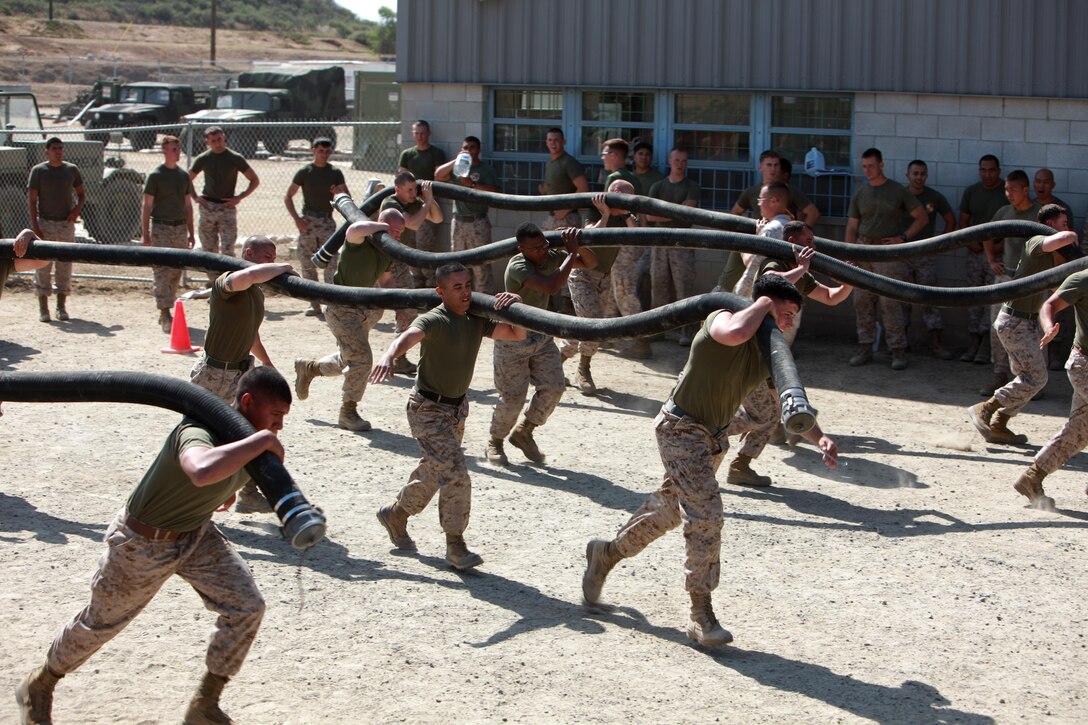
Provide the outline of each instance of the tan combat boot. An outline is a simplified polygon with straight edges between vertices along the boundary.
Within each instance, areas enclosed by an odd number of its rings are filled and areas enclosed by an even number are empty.
[[[302,358],[295,358],[294,366],[296,377],[294,387],[298,400],[306,400],[308,397],[310,385],[314,378],[321,376],[318,361]]]
[[[237,497],[234,509],[236,513],[269,513],[273,512],[273,508],[265,497],[258,489],[255,483],[250,481],[239,491]]]
[[[511,444],[520,449],[529,460],[538,463],[544,463],[545,457],[538,447],[533,437],[533,431],[536,425],[523,420],[512,432],[508,439]]]
[[[771,486],[773,481],[770,477],[756,473],[750,466],[752,458],[744,454],[739,454],[730,464],[726,480],[729,484],[758,488]]]
[[[971,334],[969,344],[967,348],[960,358],[960,361],[969,363],[974,361],[975,356],[977,353],[982,339],[982,335],[976,334]]]
[[[66,301],[67,295],[59,294],[57,295],[56,314],[57,319],[61,321],[68,321],[70,317],[66,309]]]
[[[163,332],[170,335],[172,329],[173,319],[170,311],[165,309],[160,310],[159,323]]]
[[[992,441],[991,419],[1000,406],[1000,402],[995,398],[992,397],[981,403],[969,407],[968,412],[972,423],[987,442]]]
[[[417,372],[417,366],[411,362],[403,355],[394,359],[393,371],[394,373],[409,376],[414,376]]]
[[[219,701],[222,691],[229,678],[224,676],[216,675],[210,672],[206,672],[194,696],[189,705],[183,720],[183,725],[231,725],[234,721],[220,709]]]
[[[1009,415],[1001,412],[996,412],[990,424],[991,435],[990,442],[1005,444],[1021,445],[1027,442],[1027,436],[1023,434],[1016,434],[1008,428]]]
[[[847,361],[850,366],[859,366],[864,365],[872,360],[872,345],[867,343],[863,343],[859,345],[858,352]]]
[[[454,568],[462,571],[476,567],[482,564],[483,560],[481,556],[469,550],[466,545],[463,536],[459,534],[446,534],[447,544],[446,561]]]
[[[1021,474],[1014,486],[1015,490],[1029,499],[1029,506],[1044,510],[1055,510],[1055,503],[1053,498],[1045,495],[1042,483],[1046,475],[1033,463]]]
[[[576,383],[582,394],[586,396],[592,396],[596,395],[597,389],[593,380],[590,368],[592,357],[583,354],[580,358],[579,366],[576,373]]]
[[[56,684],[63,675],[55,675],[46,665],[42,665],[29,674],[16,689],[16,699],[20,712],[20,722],[24,725],[50,725],[53,694]]]
[[[600,540],[591,540],[587,545],[586,554],[587,566],[582,583],[584,601],[589,604],[595,604],[599,601],[605,580],[611,569],[623,558],[616,550],[615,542]]]
[[[892,354],[891,369],[893,370],[900,371],[906,369],[908,366],[907,352],[905,348],[892,349]]]
[[[489,462],[496,465],[508,465],[509,462],[504,450],[504,444],[502,439],[491,437],[486,448],[485,454]]]
[[[620,352],[620,356],[629,359],[651,359],[653,355],[652,347],[649,340],[645,338],[639,338],[631,342],[624,350]]]
[[[406,551],[417,551],[417,546],[408,534],[406,527],[409,515],[398,503],[382,507],[377,513],[377,518],[387,532],[395,548]]]
[[[942,337],[943,333],[941,329],[930,330],[930,342],[931,350],[935,358],[942,360],[951,360],[953,357],[952,353],[943,347]]]
[[[38,296],[39,308],[39,321],[47,323],[51,321],[48,302],[49,301],[47,296]]]
[[[366,420],[360,417],[357,411],[357,402],[344,401],[339,413],[338,422],[339,427],[350,431],[363,432],[371,430],[371,424]]]
[[[688,638],[706,647],[715,647],[727,644],[733,641],[733,636],[729,631],[721,627],[714,615],[710,593],[699,593],[691,592],[691,617],[686,630]]]

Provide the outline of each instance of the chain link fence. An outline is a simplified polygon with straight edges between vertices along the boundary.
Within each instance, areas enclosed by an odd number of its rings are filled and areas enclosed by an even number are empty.
[[[163,161],[158,145],[164,135],[176,135],[182,142],[182,166],[188,169],[197,155],[205,150],[204,133],[209,123],[86,129],[58,126],[38,131],[0,130],[0,229],[6,237],[30,225],[25,192],[29,168],[45,160],[44,140],[55,135],[65,142],[65,160],[80,166],[88,199],[77,233],[79,240],[114,244],[138,241],[143,178]],[[332,139],[335,147],[329,161],[342,170],[351,193],[361,195],[372,178],[391,185],[401,147],[399,122],[275,123],[214,122],[227,133],[227,146],[246,157],[261,181],[257,190],[238,206],[238,237],[260,234],[276,237],[295,237],[296,229],[283,200],[296,172],[312,160],[311,140],[323,136]],[[247,181],[239,176],[237,192],[245,190]],[[201,176],[195,182],[197,194],[203,189]],[[301,191],[295,198],[296,209],[302,206]],[[200,210],[194,209],[194,222]]]

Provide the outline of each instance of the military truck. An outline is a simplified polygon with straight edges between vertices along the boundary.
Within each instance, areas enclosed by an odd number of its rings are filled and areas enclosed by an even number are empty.
[[[125,168],[120,158],[104,159],[102,142],[79,140],[64,135],[65,160],[78,166],[84,181],[87,199],[82,215],[84,226],[88,234],[100,243],[118,244],[127,243],[139,237],[139,213],[145,176],[137,171]],[[45,160],[45,140],[52,134],[43,128],[35,96],[29,93],[0,93],[0,222],[0,228],[5,236],[11,237],[20,230],[30,226],[26,196],[26,186],[30,168]]]
[[[344,70],[339,66],[241,73],[235,87],[212,92],[213,100],[208,109],[184,116],[183,120],[195,125],[182,130],[182,146],[195,154],[204,149],[204,134],[198,126],[223,125],[227,131],[229,147],[248,158],[255,158],[259,141],[270,155],[281,155],[293,139],[309,141],[316,137],[328,137],[336,144],[336,131],[326,122],[343,120],[347,116]],[[281,122],[294,121],[295,125],[264,125],[264,122]]]
[[[81,119],[87,131],[85,135],[86,140],[108,143],[111,128],[160,125],[175,123],[184,116],[205,107],[207,100],[207,94],[196,92],[192,86],[175,84],[148,82],[122,84],[116,94],[117,101],[90,109]],[[156,131],[136,129],[122,132],[135,151],[151,148],[156,142]]]

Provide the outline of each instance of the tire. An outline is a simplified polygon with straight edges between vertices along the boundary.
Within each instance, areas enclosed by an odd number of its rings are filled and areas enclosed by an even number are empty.
[[[154,147],[157,137],[157,133],[152,130],[136,130],[129,133],[129,141],[134,151],[140,151]]]
[[[104,146],[109,144],[109,131],[93,130],[98,128],[91,123],[87,127],[84,136],[87,141],[94,141],[102,143]]]
[[[271,127],[266,129],[262,139],[265,149],[270,155],[279,156],[284,154],[288,146],[289,141],[282,134],[286,131],[280,127]]]
[[[88,232],[99,244],[127,244],[138,238],[140,233],[138,213],[143,195],[143,175],[130,169],[113,169],[107,171],[102,182],[102,193],[84,209],[83,216],[85,226]]]
[[[257,134],[255,129],[238,129],[229,137],[230,141],[230,146],[238,153],[247,159],[252,159],[256,158],[257,152]]]

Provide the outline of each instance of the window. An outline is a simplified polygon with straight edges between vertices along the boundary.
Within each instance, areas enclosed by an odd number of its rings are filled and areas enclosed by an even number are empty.
[[[494,94],[492,136],[492,152],[497,153],[544,153],[547,129],[561,124],[563,119],[563,92],[553,90],[521,89],[495,89]]]
[[[771,147],[796,163],[802,161],[811,148],[818,148],[823,154],[827,168],[851,169],[852,98],[847,97],[819,97],[773,96],[771,100]]]
[[[652,142],[654,115],[654,93],[639,93],[596,91],[582,92],[580,146],[581,156],[597,156],[604,141],[613,138],[621,138],[629,142],[636,138]]]

